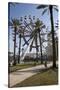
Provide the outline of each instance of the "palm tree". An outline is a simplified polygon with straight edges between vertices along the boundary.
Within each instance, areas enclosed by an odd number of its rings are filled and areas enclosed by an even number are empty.
[[[42,22],[42,20],[41,22],[38,18],[37,21],[35,23],[35,27],[39,36],[40,49],[41,55],[41,64],[43,64],[43,59],[42,50],[42,46],[41,37],[41,33],[40,33],[43,27],[44,29],[45,27],[45,26]]]
[[[21,45],[21,34],[19,34],[19,50],[18,61],[18,65],[20,62],[20,57]]]
[[[14,29],[13,33],[14,37],[13,36],[14,40],[13,38],[14,44],[14,61],[13,65],[16,65],[16,61],[15,57],[16,53],[16,36],[18,27],[20,24],[19,20],[17,19],[12,19],[11,22],[12,28]]]
[[[50,16],[51,26],[52,38],[52,44],[53,56],[53,67],[56,67],[56,54],[55,45],[54,32],[54,27],[53,14],[53,10],[54,8],[57,12],[58,10],[56,7],[58,6],[54,5],[40,5],[36,8],[39,9],[44,9],[44,10],[42,14],[43,15],[49,8]]]
[[[35,41],[36,51],[36,59],[38,59],[38,47],[37,36],[37,31],[35,34],[35,39],[34,37]],[[37,61],[38,63],[38,60]]]

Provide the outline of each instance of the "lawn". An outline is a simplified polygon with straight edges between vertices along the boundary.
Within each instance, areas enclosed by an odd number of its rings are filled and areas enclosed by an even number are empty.
[[[25,80],[20,83],[19,83],[12,87],[18,87],[31,86],[35,86],[48,85],[57,85],[58,83],[58,69],[50,69],[48,70],[42,71],[35,75]]]

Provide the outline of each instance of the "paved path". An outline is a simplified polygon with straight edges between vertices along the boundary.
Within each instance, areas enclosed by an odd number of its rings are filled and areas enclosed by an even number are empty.
[[[10,76],[10,82],[9,80],[10,84],[10,88],[11,87],[24,80],[27,79],[27,78],[32,76],[33,75],[38,74],[36,73],[43,69],[45,69],[45,66],[43,65],[39,65],[37,66],[24,69],[18,70],[16,72],[10,73],[9,78]],[[51,63],[46,66],[48,67],[52,66],[52,63]]]

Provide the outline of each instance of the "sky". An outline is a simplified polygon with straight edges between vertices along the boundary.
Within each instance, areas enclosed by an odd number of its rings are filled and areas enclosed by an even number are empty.
[[[20,17],[24,17],[26,14],[27,18],[30,14],[32,18],[34,16],[36,17],[34,18],[39,18],[42,22],[43,20],[43,22],[46,26],[47,27],[51,28],[50,27],[50,20],[49,11],[48,11],[42,16],[43,9],[36,10],[38,9],[35,8],[39,5],[35,4],[29,4],[23,3],[25,4],[22,3],[18,3],[20,4],[13,4],[15,5],[11,4],[10,7],[8,17],[9,17],[8,20],[9,18],[11,22],[11,18],[16,18],[20,19]],[[9,40],[10,47],[10,51],[13,52],[13,47],[12,34],[12,30],[13,29],[9,28],[10,34],[10,42]],[[55,24],[58,18],[58,14],[55,10],[54,13],[54,20]],[[18,53],[18,49],[16,49],[16,53]],[[19,41],[18,40],[17,38],[17,45]],[[23,41],[22,39],[22,43],[25,43]],[[31,51],[34,52],[34,49]],[[46,45],[46,44],[45,43],[45,45]]]

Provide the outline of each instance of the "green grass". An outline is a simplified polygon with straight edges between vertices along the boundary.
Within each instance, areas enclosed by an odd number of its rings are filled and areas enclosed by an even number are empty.
[[[19,83],[12,87],[18,87],[31,86],[35,86],[48,85],[54,85],[58,84],[58,70],[56,69],[52,70],[54,69],[48,69],[50,70],[46,70],[38,73],[39,74],[34,75],[31,77],[25,80],[20,83]]]
[[[34,63],[30,64],[18,64],[15,66],[10,66],[10,72],[13,72],[17,70],[27,68],[32,67],[38,65],[40,65],[40,63]]]
[[[31,64],[27,64],[23,65],[25,64],[19,65],[19,64],[15,66],[11,66],[10,68],[10,72],[13,72],[17,70],[26,68],[34,66]]]

